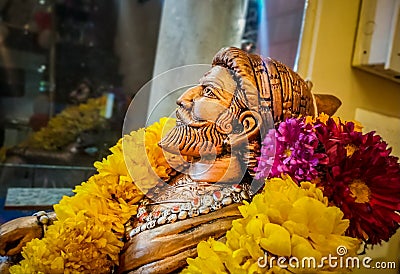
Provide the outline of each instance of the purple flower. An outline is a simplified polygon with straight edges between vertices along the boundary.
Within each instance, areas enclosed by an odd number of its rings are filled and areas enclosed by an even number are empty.
[[[260,157],[257,157],[258,162],[258,166],[255,169],[256,173],[255,178],[258,179],[263,179],[267,178],[274,163],[275,156],[276,150],[276,131],[275,129],[271,129],[263,140],[261,150]]]
[[[291,118],[280,124],[277,130],[274,129],[269,131],[262,144],[261,155],[258,159],[259,164],[256,170],[256,179],[260,179],[270,177],[276,177],[282,174],[286,174],[292,177],[296,182],[305,181],[309,181],[318,177],[318,172],[315,167],[319,164],[324,164],[327,158],[325,154],[316,152],[319,142],[311,124],[306,124],[302,118],[299,119]]]

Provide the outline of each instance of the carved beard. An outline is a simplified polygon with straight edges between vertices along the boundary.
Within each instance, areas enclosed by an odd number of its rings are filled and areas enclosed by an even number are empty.
[[[201,121],[201,122],[193,120],[191,116],[187,110],[178,109],[177,116],[178,117],[177,124],[158,144],[169,153],[179,154],[179,151],[182,155],[191,156],[197,158],[203,156],[217,156],[221,154],[223,149],[224,140],[227,139],[227,135],[220,132],[219,128],[214,122],[206,121]]]

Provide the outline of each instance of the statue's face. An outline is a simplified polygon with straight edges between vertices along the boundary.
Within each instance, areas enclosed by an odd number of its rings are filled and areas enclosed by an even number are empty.
[[[159,143],[163,148],[170,152],[196,157],[211,155],[218,155],[222,153],[224,140],[226,140],[228,136],[226,132],[219,127],[219,120],[222,114],[230,107],[237,86],[236,82],[231,75],[228,69],[218,66],[214,67],[201,78],[198,85],[189,89],[177,100],[178,108],[176,112],[177,118],[177,126]]]
[[[220,115],[230,106],[236,86],[236,82],[235,82],[227,69],[217,66],[219,67],[214,67],[201,78],[198,86],[188,89],[177,101],[179,108],[177,112],[178,118],[179,120],[185,119],[185,114],[189,114],[191,119],[186,122],[195,124],[199,122],[204,122],[208,121],[212,122],[216,122]]]

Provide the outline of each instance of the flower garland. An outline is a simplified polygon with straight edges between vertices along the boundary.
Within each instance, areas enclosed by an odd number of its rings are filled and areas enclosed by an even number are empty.
[[[118,256],[123,246],[122,238],[125,230],[124,225],[132,215],[136,214],[137,203],[143,196],[142,191],[133,183],[126,166],[122,151],[122,143],[124,142],[133,147],[138,140],[146,140],[146,151],[151,152],[152,157],[147,158],[145,154],[136,155],[137,172],[145,175],[148,171],[148,161],[160,178],[167,178],[170,170],[160,148],[153,146],[162,138],[162,133],[173,125],[172,119],[162,118],[159,122],[149,126],[146,130],[142,129],[125,136],[111,150],[112,154],[102,161],[94,163],[98,173],[74,189],[75,195],[71,197],[64,196],[58,205],[53,206],[58,219],[48,229],[42,239],[35,239],[28,243],[23,249],[22,255],[24,259],[19,264],[10,268],[10,273],[80,273],[84,272],[93,273],[109,273],[112,267],[118,264]]]
[[[202,242],[197,246],[198,257],[194,259],[187,259],[188,266],[182,273],[282,273],[291,273],[296,270],[291,267],[306,257],[314,257],[319,265],[322,257],[326,257],[330,254],[336,254],[337,246],[345,246],[348,252],[345,256],[354,256],[359,246],[359,240],[343,235],[349,224],[348,220],[343,219],[343,213],[336,206],[328,206],[328,201],[314,184],[307,182],[302,182],[299,186],[286,175],[281,178],[275,178],[267,180],[263,193],[255,195],[250,204],[246,203],[238,208],[243,217],[232,222],[233,228],[226,233],[226,244],[209,238],[207,242]],[[270,262],[277,262],[279,257],[292,262],[285,270],[277,265],[271,265]],[[315,271],[315,267],[310,265],[300,266],[302,271]],[[324,266],[318,265],[319,270],[331,271],[326,260]]]
[[[175,119],[161,118],[160,123],[156,123],[149,127],[131,133],[131,138],[123,138],[122,148],[124,151],[125,160],[119,164],[128,169],[129,173],[136,185],[142,192],[146,194],[148,190],[154,187],[161,182],[168,181],[173,170],[170,166],[170,164],[175,164],[173,168],[177,168],[176,164],[179,164],[179,160],[176,160],[177,156],[173,154],[164,151],[157,145],[163,135],[164,136],[168,131],[174,127],[176,123]],[[146,155],[148,159],[145,163],[138,155]]]
[[[74,141],[81,132],[91,129],[99,127],[105,123],[105,119],[101,112],[104,112],[107,98],[103,95],[102,97],[89,99],[86,103],[81,104],[77,106],[70,106],[52,118],[50,120],[47,125],[36,132],[22,145],[30,147],[48,150],[58,150],[63,148],[70,143]]]
[[[233,222],[233,226],[226,236],[226,244],[211,239],[202,242],[197,246],[198,256],[194,259],[187,259],[188,266],[183,273],[295,273],[303,271],[315,273],[316,269],[282,268],[267,263],[279,256],[289,261],[294,258],[314,257],[317,261],[328,254],[337,254],[337,246],[345,246],[348,252],[346,256],[354,256],[360,241],[373,245],[389,240],[399,227],[400,219],[400,166],[396,157],[390,155],[391,150],[378,134],[371,132],[365,134],[361,132],[362,126],[356,122],[344,122],[340,119],[322,114],[317,118],[308,117],[289,119],[281,123],[277,129],[272,129],[264,139],[256,171],[256,179],[266,179],[266,184],[262,193],[255,196],[251,203],[240,207],[243,218]],[[338,271],[325,265],[317,271]],[[259,258],[269,261],[261,268]],[[313,182],[302,182],[309,179]]]
[[[376,132],[362,133],[360,124],[353,122],[343,122],[340,118],[323,115],[316,118],[306,117],[307,118],[290,119],[280,124],[278,130],[271,130],[263,142],[257,173],[258,178],[276,177],[281,173],[289,175],[298,182],[302,179],[314,181],[321,188],[331,204],[339,207],[350,221],[350,225],[345,234],[358,238],[369,244],[374,245],[389,240],[399,227],[400,219],[400,166],[398,162],[398,158],[390,155],[391,150]],[[276,156],[270,153],[274,140],[276,140]],[[272,173],[267,174],[270,168]]]
[[[187,261],[189,266],[183,273],[279,273],[296,272],[296,269],[284,269],[274,265],[260,266],[259,258],[276,259],[280,257],[301,259],[310,255],[316,259],[335,253],[338,246],[346,246],[348,256],[354,256],[361,240],[372,245],[389,239],[399,227],[400,195],[400,166],[396,157],[390,156],[391,151],[381,137],[373,132],[362,134],[360,124],[352,122],[344,122],[337,118],[322,115],[316,118],[307,117],[285,120],[277,129],[270,132],[264,141],[257,169],[257,178],[267,180],[262,193],[256,195],[251,202],[239,207],[243,218],[234,221],[232,229],[226,233],[226,244],[212,239],[198,244],[198,257]],[[54,207],[58,220],[48,228],[44,238],[32,240],[22,251],[23,259],[20,264],[10,268],[10,273],[108,273],[118,262],[118,256],[123,246],[124,224],[136,213],[137,203],[148,190],[173,175],[173,170],[168,163],[174,162],[174,156],[164,154],[157,144],[164,132],[173,126],[173,122],[164,117],[160,122],[125,136],[111,150],[112,154],[102,161],[94,164],[99,172],[74,190],[75,196],[65,197]],[[272,153],[271,142],[276,142],[276,157]],[[323,264],[321,271],[336,271]]]

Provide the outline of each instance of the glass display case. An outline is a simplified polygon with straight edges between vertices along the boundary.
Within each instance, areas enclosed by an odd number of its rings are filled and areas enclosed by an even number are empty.
[[[73,187],[85,180],[94,173],[93,162],[108,154],[108,149],[120,138],[122,121],[127,106],[132,95],[122,91],[122,75],[119,68],[119,57],[114,48],[118,18],[118,4],[114,1],[68,1],[48,0],[8,1],[0,1],[0,145],[1,149],[0,180],[1,222],[16,216],[19,209],[31,210],[42,208],[51,209],[51,204],[58,202],[60,195],[70,193]],[[38,206],[38,196],[51,197],[54,189],[65,189],[54,197]],[[24,190],[28,189],[28,195],[24,195]]]

